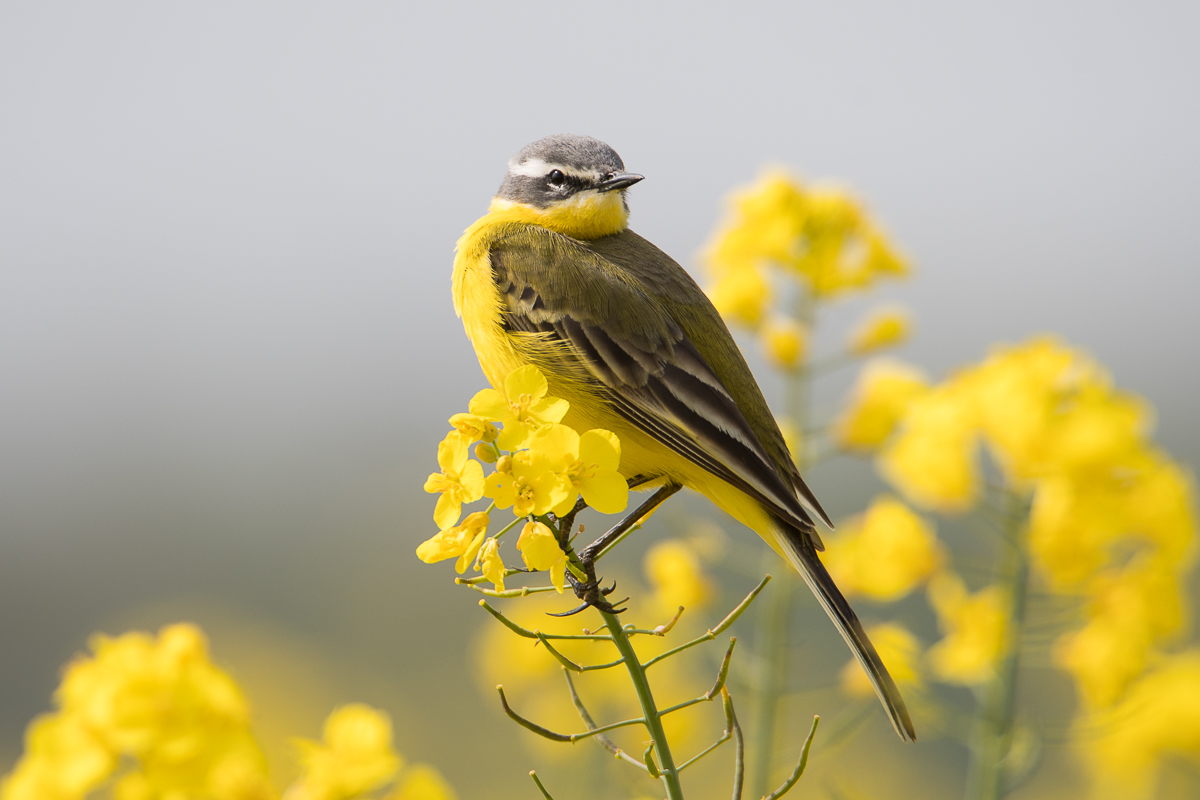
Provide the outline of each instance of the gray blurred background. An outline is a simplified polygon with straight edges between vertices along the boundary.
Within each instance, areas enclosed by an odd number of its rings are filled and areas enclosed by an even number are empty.
[[[333,704],[362,699],[390,710],[404,754],[436,763],[467,798],[490,788],[530,797],[525,770],[539,764],[476,686],[467,653],[480,619],[473,598],[449,585],[450,569],[421,566],[412,549],[432,532],[432,499],[421,491],[446,420],[485,382],[450,303],[449,280],[454,240],[485,208],[513,151],[550,132],[583,132],[607,140],[646,181],[631,192],[633,227],[700,275],[698,254],[724,210],[724,196],[771,164],[853,185],[918,266],[914,280],[878,294],[914,307],[918,333],[903,355],[936,373],[983,356],[990,343],[1055,330],[1109,364],[1118,382],[1157,406],[1159,438],[1181,460],[1200,461],[1197,278],[1200,163],[1200,15],[1195,4],[1021,3],[990,9],[959,4],[706,4],[94,3],[5,2],[0,9],[0,772],[17,756],[25,723],[48,706],[61,666],[91,635],[191,618],[209,630],[218,660],[231,664],[276,732],[312,736]],[[846,486],[835,469],[812,483],[838,514],[863,507],[871,487]],[[954,795],[962,750],[933,746]],[[834,329],[851,323],[856,306],[830,318]]]

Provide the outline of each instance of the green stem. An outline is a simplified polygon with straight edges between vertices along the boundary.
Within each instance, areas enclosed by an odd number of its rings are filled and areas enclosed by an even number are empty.
[[[779,704],[787,689],[789,637],[795,594],[796,580],[789,567],[788,574],[776,586],[759,613],[756,639],[762,671],[756,686],[756,718],[754,744],[757,750],[750,781],[750,797],[763,798],[769,791],[779,715]],[[810,428],[812,371],[810,359],[795,371],[787,374],[785,384],[785,410],[798,430],[802,432],[798,452],[792,454],[803,473],[811,463],[810,455],[814,452],[805,433]],[[798,321],[804,326],[811,342],[816,319],[816,299],[801,286],[794,301],[793,312]],[[773,553],[768,553],[765,558],[769,564],[777,564]]]
[[[616,646],[625,663],[639,700],[646,727],[653,743],[662,782],[666,791],[667,800],[682,800],[683,795],[678,773],[662,723],[661,716],[652,694],[644,668],[638,658],[618,618],[606,612],[600,612]]]
[[[775,586],[763,606],[758,618],[760,673],[756,688],[756,710],[754,746],[757,751],[750,780],[750,797],[763,798],[769,791],[781,700],[787,689],[789,637],[791,614],[795,596],[795,582],[790,575],[785,575]]]
[[[979,715],[971,744],[972,760],[968,775],[967,796],[973,800],[997,800],[1005,795],[1003,762],[1012,744],[1021,641],[1024,626],[1029,572],[1029,554],[1022,528],[1024,520],[1024,500],[1010,490],[1008,521],[1006,527],[1007,552],[1000,584],[1006,593],[1008,626],[1005,652],[991,681],[984,687]]]

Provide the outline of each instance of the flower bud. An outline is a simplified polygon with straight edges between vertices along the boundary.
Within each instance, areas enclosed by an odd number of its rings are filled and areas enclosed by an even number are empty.
[[[863,355],[902,343],[908,338],[911,328],[910,316],[906,310],[896,307],[883,307],[874,311],[869,317],[864,320],[851,336],[849,342],[849,350],[856,355]]]
[[[769,360],[777,367],[787,370],[795,369],[803,363],[807,354],[808,336],[806,328],[794,319],[780,319],[768,322],[762,329],[762,342]]]

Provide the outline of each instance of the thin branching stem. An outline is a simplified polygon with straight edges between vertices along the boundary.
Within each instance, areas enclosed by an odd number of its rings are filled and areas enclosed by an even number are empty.
[[[720,738],[695,756],[679,766],[681,772],[713,751],[732,738],[734,734],[735,722],[731,698],[726,688],[722,686],[721,691],[723,708],[726,721],[726,726]]]
[[[543,784],[537,775],[536,771],[530,771],[529,775],[535,783],[545,799],[546,800],[553,800],[553,798]]]
[[[798,781],[805,771],[812,743],[820,720],[820,716],[814,716],[812,727],[803,745],[799,761],[791,776],[776,790],[762,800],[777,800],[788,792]]]
[[[598,730],[598,726],[584,705],[575,687],[569,671],[564,668],[564,674],[573,703],[581,718],[589,730],[594,732]],[[615,756],[644,770],[650,771],[646,764],[637,760],[621,749],[610,739],[601,733],[596,733],[594,737],[602,746]]]
[[[525,586],[517,589],[499,591],[491,589],[472,583],[468,583],[464,581],[463,583],[479,593],[492,598],[507,599],[525,597],[534,594],[545,593],[556,591],[556,588],[552,586],[536,587],[529,587]]]
[[[512,631],[523,638],[539,639],[539,635],[552,640],[580,640],[607,641],[612,639],[610,635],[600,634],[543,634],[539,631],[529,630],[513,622],[489,604],[484,600],[480,600],[478,604],[499,621]]]
[[[536,632],[538,640],[565,669],[579,673],[605,669],[617,666],[625,662],[623,658],[607,663],[595,665],[581,665],[567,658],[551,645],[548,636],[541,631]]]
[[[744,737],[733,706],[732,701],[727,689],[723,689],[722,696],[723,704],[727,710],[727,717],[732,730],[735,749],[735,761],[732,800],[741,800],[744,784],[745,762],[745,748]]]
[[[572,743],[623,727],[639,724],[645,724],[646,720],[641,717],[624,720],[595,728],[585,732],[570,734],[558,733],[535,723],[515,712],[508,703],[502,686],[497,686],[503,709],[508,716],[523,727],[539,735],[552,741]]]
[[[771,579],[771,575],[766,575],[744,599],[716,626],[710,629],[704,634],[697,638],[656,656],[646,661],[643,666],[647,668],[652,665],[664,659],[695,646],[712,640],[730,627],[750,605]],[[653,631],[646,631],[646,633],[656,633]]]

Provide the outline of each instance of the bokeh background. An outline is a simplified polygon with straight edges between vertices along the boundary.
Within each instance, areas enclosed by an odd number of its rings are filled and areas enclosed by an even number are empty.
[[[482,616],[445,570],[419,564],[412,550],[432,532],[432,499],[420,490],[449,416],[485,383],[449,300],[454,240],[485,208],[513,151],[550,132],[584,132],[606,140],[647,180],[632,191],[633,227],[700,275],[700,253],[732,190],[772,164],[852,185],[915,262],[916,278],[882,295],[913,307],[919,332],[903,354],[936,374],[984,355],[990,343],[1056,330],[1109,365],[1120,384],[1147,397],[1158,409],[1158,438],[1183,462],[1200,463],[1197,221],[1200,216],[1200,10],[1192,3],[1013,3],[989,9],[954,4],[558,4],[242,3],[208,4],[5,2],[0,10],[0,772],[18,756],[24,724],[47,707],[61,667],[96,630],[112,633],[184,619],[199,622],[258,707],[269,748],[286,760],[286,735],[313,735],[333,705],[359,699],[390,711],[404,755],[435,763],[466,796],[531,796],[525,771],[542,763],[478,687],[472,653]],[[937,743],[903,758],[937,780],[890,796],[957,795],[965,751]],[[817,472],[810,483],[836,515],[861,509],[876,487],[869,469]],[[870,741],[892,748],[882,716]]]

